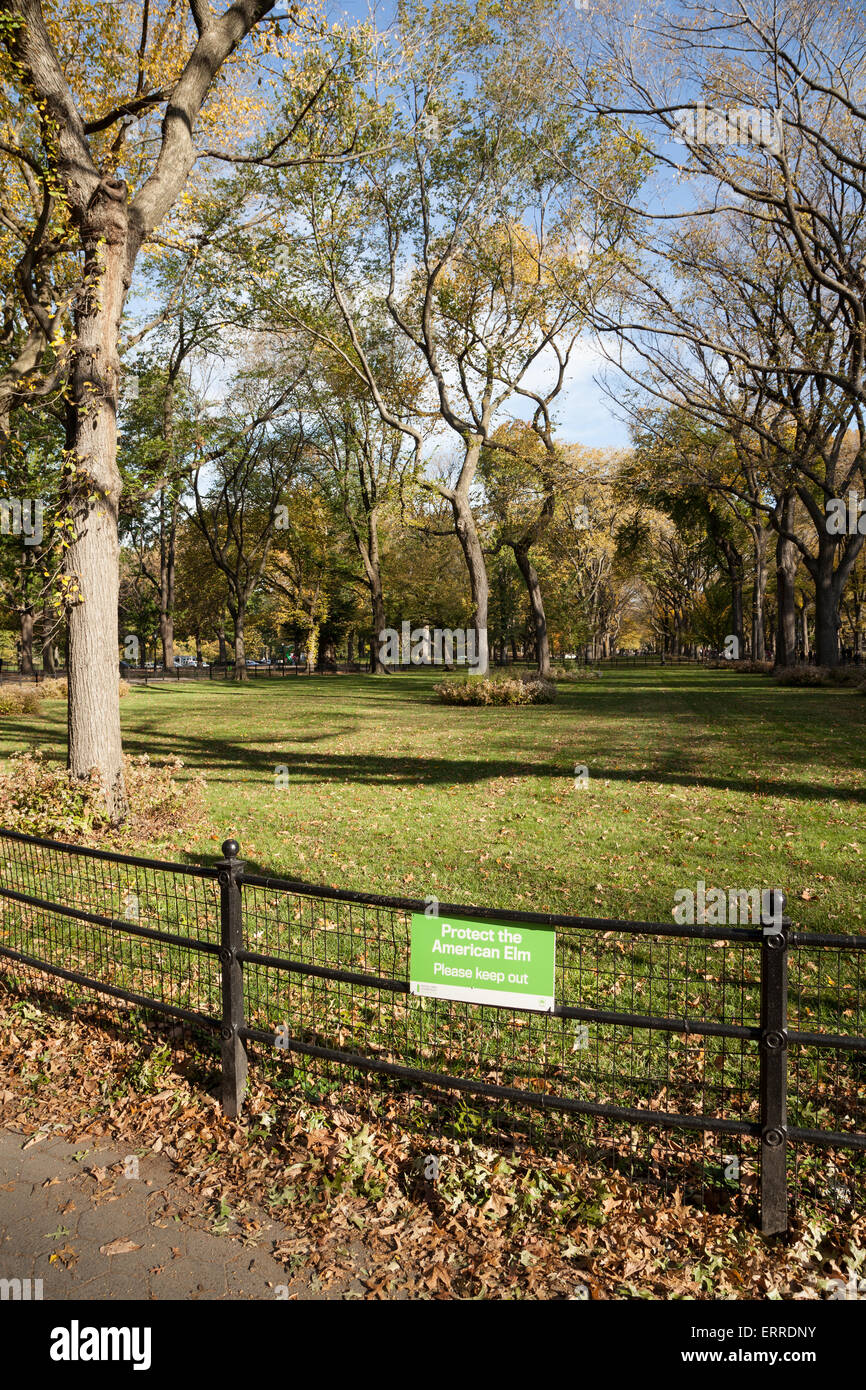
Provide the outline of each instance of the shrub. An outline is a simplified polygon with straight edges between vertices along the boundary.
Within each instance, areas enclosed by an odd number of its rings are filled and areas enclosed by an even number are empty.
[[[729,669],[745,674],[752,674],[771,675],[773,671],[773,662],[769,660],[754,660],[750,659],[730,660],[722,658],[710,660],[707,664],[710,669]]]
[[[133,848],[147,841],[189,830],[203,815],[202,778],[180,783],[176,776],[183,764],[177,757],[155,766],[146,755],[125,758],[125,776],[130,805],[130,819],[120,828],[111,827],[101,799],[98,777],[95,770],[88,779],[76,779],[63,764],[48,762],[38,750],[12,755],[0,780],[0,825],[7,829],[75,843],[95,842]]]
[[[49,678],[37,684],[17,683],[0,684],[0,715],[32,714],[38,712],[42,700],[47,699],[67,700],[68,696],[68,686],[66,678]],[[120,679],[118,685],[119,698],[123,698],[130,693],[132,688],[128,681]]]
[[[551,676],[555,681],[576,682],[581,682],[600,679],[602,675],[601,668],[584,666],[580,667],[573,666],[567,667],[554,664],[551,668]]]
[[[834,668],[805,664],[778,669],[774,674],[775,683],[785,686],[813,687],[841,685],[862,688],[866,679],[866,671],[863,667],[855,665],[844,665]]]
[[[498,678],[494,679],[473,677],[460,680],[448,679],[436,685],[434,691],[443,703],[454,705],[519,706],[552,702],[556,695],[556,688],[553,682],[540,679],[537,675],[523,678]]]
[[[29,714],[37,712],[40,703],[44,695],[44,688],[40,685],[20,683],[8,683],[0,685],[0,715],[8,715]]]
[[[48,678],[39,687],[42,692],[44,698],[66,700],[68,697],[68,686],[66,677],[60,678]],[[120,682],[121,686],[126,682]]]
[[[46,762],[41,752],[35,751],[13,755],[9,760],[8,769],[0,778],[0,823],[5,828],[46,837],[77,841],[109,823],[107,817],[100,805],[99,786],[94,773],[87,781],[72,778],[64,765]]]

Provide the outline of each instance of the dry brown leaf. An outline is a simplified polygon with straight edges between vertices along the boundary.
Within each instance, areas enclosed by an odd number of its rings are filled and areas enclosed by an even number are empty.
[[[99,1247],[101,1253],[109,1256],[126,1253],[130,1253],[140,1249],[141,1245],[134,1242],[128,1239],[119,1238],[107,1244]]]

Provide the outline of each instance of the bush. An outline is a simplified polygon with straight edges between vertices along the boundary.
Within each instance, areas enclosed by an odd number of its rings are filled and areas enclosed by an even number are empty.
[[[30,714],[37,712],[41,701],[44,696],[44,690],[42,686],[20,683],[0,684],[0,715],[7,715]]]
[[[710,660],[707,664],[710,669],[725,669],[734,670],[740,673],[749,674],[771,675],[773,671],[773,662],[768,660],[755,660],[749,659],[731,660],[721,658]]]
[[[553,702],[556,695],[556,688],[552,681],[543,680],[535,675],[523,678],[480,678],[474,677],[461,680],[449,679],[435,685],[434,690],[442,703],[458,705],[521,706]]]
[[[66,700],[68,697],[68,686],[66,677],[60,678],[49,678],[42,682],[39,688],[43,694],[43,698],[52,699],[59,699]],[[120,682],[120,686],[127,684],[124,682]]]
[[[116,848],[136,848],[142,843],[191,829],[203,816],[202,778],[180,783],[175,776],[184,764],[175,757],[155,766],[146,755],[125,758],[125,777],[130,806],[129,820],[120,828],[111,827],[101,799],[98,777],[95,770],[88,779],[76,779],[63,764],[47,762],[39,751],[13,754],[0,778],[0,826],[24,833],[76,843],[110,843]]]
[[[94,774],[86,781],[73,779],[63,765],[46,762],[42,754],[35,751],[27,753],[19,753],[10,758],[7,770],[0,779],[0,824],[5,828],[50,838],[78,841],[93,831],[108,824],[108,817],[99,805],[99,786]]]
[[[551,676],[555,681],[576,682],[581,682],[600,679],[602,675],[601,668],[594,668],[585,666],[579,667],[567,667],[554,664],[551,668]]]
[[[834,668],[805,664],[777,669],[773,676],[777,684],[787,686],[807,687],[852,686],[862,689],[866,683],[866,671],[862,666],[852,665],[844,665]]]
[[[43,699],[55,699],[66,700],[68,696],[68,686],[66,678],[49,678],[37,684],[30,684],[21,682],[0,684],[0,715],[32,714],[37,712]],[[118,685],[119,698],[123,698],[130,693],[132,687],[127,681],[120,679]]]

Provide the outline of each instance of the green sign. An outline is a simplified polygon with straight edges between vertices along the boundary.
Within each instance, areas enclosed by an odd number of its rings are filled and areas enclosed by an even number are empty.
[[[526,927],[522,924],[477,921],[413,914],[411,923],[410,992],[422,996],[547,1012],[554,1009],[555,934],[552,930]]]

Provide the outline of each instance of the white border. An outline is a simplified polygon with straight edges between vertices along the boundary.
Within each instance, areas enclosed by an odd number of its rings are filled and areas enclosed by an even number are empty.
[[[410,981],[410,993],[418,996],[521,1009],[534,1012],[551,1013],[556,1005],[554,997],[540,996],[524,993],[490,990],[416,981]]]

